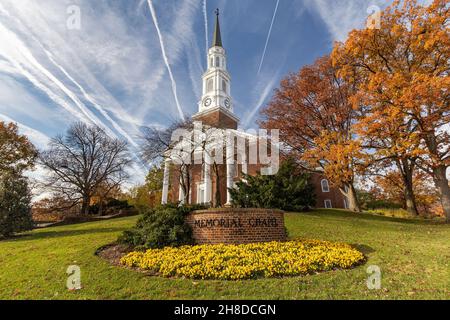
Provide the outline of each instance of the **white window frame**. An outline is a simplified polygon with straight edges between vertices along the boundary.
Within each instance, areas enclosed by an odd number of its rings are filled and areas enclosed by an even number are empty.
[[[327,209],[331,209],[333,208],[332,203],[333,202],[329,199],[325,199],[324,202],[324,207]],[[327,205],[329,202],[329,206]]]
[[[214,79],[215,78],[211,77],[206,80],[206,92],[209,93],[214,91]]]
[[[328,193],[330,192],[330,188],[329,183],[327,179],[322,179],[321,182],[321,189],[323,193]],[[324,183],[326,184],[326,188],[324,188]]]
[[[228,93],[228,81],[224,79],[222,79],[222,91],[226,93]]]
[[[204,199],[205,197],[205,193],[206,189],[205,188],[205,184],[203,183],[199,183],[197,186],[197,204],[203,204],[205,203]],[[203,200],[201,196],[201,195],[203,195]]]

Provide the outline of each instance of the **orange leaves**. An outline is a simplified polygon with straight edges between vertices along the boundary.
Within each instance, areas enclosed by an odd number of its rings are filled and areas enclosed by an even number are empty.
[[[359,151],[359,143],[353,143],[353,135],[350,129],[355,118],[355,112],[349,99],[353,93],[351,87],[338,74],[338,69],[333,67],[330,57],[324,57],[319,59],[312,65],[304,67],[298,74],[292,74],[282,81],[279,89],[270,103],[262,112],[264,119],[261,124],[264,128],[281,129],[281,138],[294,152],[298,153],[301,159],[309,163],[311,168],[315,168],[319,165],[323,167],[328,178],[336,185],[353,181],[355,163],[357,162],[353,157],[357,156]]]
[[[361,111],[355,131],[368,144],[376,147],[376,152],[382,156],[395,155],[418,157],[424,156],[429,159],[442,159],[446,156],[437,152],[450,144],[449,135],[434,133],[442,126],[450,122],[449,90],[450,86],[450,38],[448,23],[450,17],[448,1],[436,0],[428,7],[422,7],[413,0],[395,2],[382,13],[382,30],[356,30],[351,33],[346,43],[336,45],[332,54],[333,65],[341,70],[340,75],[357,88],[356,92],[350,99],[354,109]]]
[[[433,165],[450,160],[450,135],[438,130],[445,124],[450,123],[450,76],[450,38],[448,24],[450,18],[447,0],[435,0],[430,7],[422,7],[414,0],[396,1],[382,13],[381,30],[353,30],[345,43],[336,43],[331,56],[318,59],[313,65],[304,67],[298,74],[292,74],[283,81],[274,98],[263,112],[264,119],[261,123],[263,127],[281,129],[281,139],[315,169],[318,165],[323,167],[328,178],[336,184],[343,181],[352,181],[356,172],[362,172],[364,168],[374,162],[401,158],[420,159]]]
[[[17,125],[13,123],[6,124],[6,123],[0,121],[0,175],[6,171],[13,171],[17,173],[32,167],[37,154],[37,152],[35,148],[25,135],[20,135]]]

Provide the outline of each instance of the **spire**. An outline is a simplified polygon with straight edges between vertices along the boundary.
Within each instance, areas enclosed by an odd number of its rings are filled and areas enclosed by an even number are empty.
[[[219,9],[216,9],[215,14],[216,12],[216,22],[214,34],[213,39],[213,46],[217,46],[222,47],[222,42],[220,29],[219,16]]]

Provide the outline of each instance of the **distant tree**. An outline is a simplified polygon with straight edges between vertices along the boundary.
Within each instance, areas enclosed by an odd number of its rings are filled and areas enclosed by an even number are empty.
[[[0,181],[0,238],[5,238],[9,237],[15,233],[30,230],[33,228],[33,223],[31,209],[31,196],[28,184],[27,179],[19,174],[15,173],[9,173],[4,175]]]
[[[400,204],[402,208],[407,209],[407,201],[404,190],[406,187],[403,181],[402,173],[397,170],[392,170],[384,174],[374,178],[374,188],[371,192],[376,195],[379,200],[383,199],[391,202]],[[428,214],[430,210],[439,200],[438,193],[433,184],[431,177],[427,174],[420,171],[416,171],[413,177],[412,183],[413,191],[415,195],[415,201],[418,209],[418,213],[424,214]]]
[[[95,191],[90,203],[94,206],[95,210],[95,214],[99,215],[103,215],[104,208],[108,201],[112,199],[118,199],[122,197],[122,193],[121,186],[115,183],[115,180],[111,186],[110,181],[106,181],[100,184]],[[91,209],[93,208],[91,205]]]
[[[129,190],[125,197],[129,202],[131,206],[132,205],[142,212],[160,205],[161,201],[163,181],[163,173],[164,171],[160,164],[159,164],[152,167],[146,177],[144,184],[135,186]]]
[[[37,150],[27,137],[19,134],[17,125],[12,123],[7,124],[0,121],[0,173],[11,172],[20,173],[33,167],[37,154]]]
[[[33,220],[36,222],[54,222],[61,221],[66,216],[72,216],[76,214],[78,208],[74,207],[69,211],[67,210],[58,210],[58,208],[66,208],[70,207],[70,205],[65,198],[60,197],[56,196],[47,197],[37,201],[33,202],[32,209]]]
[[[280,129],[280,138],[287,147],[291,155],[295,155],[300,160],[307,164],[303,167],[309,171],[324,173],[329,181],[343,193],[349,201],[349,208],[354,211],[360,211],[354,185],[356,176],[364,155],[359,142],[351,129],[356,115],[349,100],[354,88],[338,76],[338,70],[332,66],[331,59],[327,56],[319,59],[312,65],[302,68],[298,74],[291,74],[281,82],[280,88],[276,90],[274,97],[262,112],[263,118],[261,126],[268,129]]]
[[[413,158],[415,165],[432,176],[440,195],[441,201],[448,220],[450,222],[450,188],[446,173],[450,163],[450,135],[446,129],[450,121],[450,34],[448,30],[450,17],[450,10],[447,0],[435,0],[427,7],[419,5],[416,0],[396,1],[381,13],[381,29],[353,30],[344,44],[337,44],[332,55],[334,65],[340,69],[340,76],[354,83],[357,89],[351,100],[355,109],[364,111],[364,121],[358,133],[365,136],[368,140],[372,139],[388,141],[388,144],[377,144],[379,156],[391,157],[395,153],[400,159]]]
[[[163,182],[164,170],[161,163],[156,165],[155,165],[150,169],[148,174],[147,175],[145,180],[145,184],[146,184],[150,193],[154,193],[161,192],[163,187]]]
[[[59,136],[51,140],[48,150],[41,152],[39,159],[41,165],[49,171],[49,175],[46,184],[50,191],[62,196],[70,202],[70,207],[81,205],[81,214],[88,215],[92,198],[102,185],[112,189],[121,185],[128,177],[126,169],[131,163],[126,143],[120,140],[109,137],[104,130],[96,126],[90,126],[83,123],[75,123],[69,129],[64,136]]]
[[[290,211],[301,211],[316,205],[314,188],[309,182],[309,175],[301,170],[291,158],[282,163],[278,172],[276,175],[244,175],[242,180],[236,183],[236,187],[230,190],[232,197],[232,202],[235,206],[247,208],[275,208]]]

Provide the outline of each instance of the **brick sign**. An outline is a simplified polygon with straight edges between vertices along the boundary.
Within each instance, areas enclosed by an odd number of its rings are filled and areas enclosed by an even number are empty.
[[[234,244],[260,242],[279,241],[286,241],[286,234],[284,224],[284,212],[279,210],[265,209],[248,209],[223,208],[219,209],[213,209],[196,211],[187,216],[186,221],[192,228],[195,241],[199,244],[214,244],[221,243]]]

